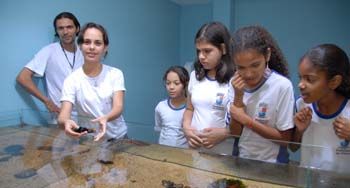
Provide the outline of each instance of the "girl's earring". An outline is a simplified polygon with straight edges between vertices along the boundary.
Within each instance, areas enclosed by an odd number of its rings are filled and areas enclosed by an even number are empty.
[[[264,78],[268,78],[269,77],[271,73],[271,69],[270,69],[268,64],[270,63],[266,62],[266,67],[264,73]]]
[[[269,61],[266,61],[266,69],[269,69]]]

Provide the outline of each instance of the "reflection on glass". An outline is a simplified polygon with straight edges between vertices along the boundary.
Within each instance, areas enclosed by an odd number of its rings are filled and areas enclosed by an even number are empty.
[[[162,187],[166,185],[180,185],[192,187],[212,187],[215,183],[222,182],[224,178],[240,180],[249,187],[347,187],[350,182],[350,172],[326,171],[317,169],[300,167],[296,164],[280,164],[235,157],[228,152],[223,155],[208,150],[170,147],[157,144],[157,137],[154,133],[153,126],[134,122],[127,122],[129,130],[127,138],[111,141],[107,148],[103,145],[105,141],[94,142],[92,136],[86,136],[78,140],[68,137],[56,125],[40,124],[46,120],[37,117],[46,117],[44,112],[23,111],[17,121],[12,126],[4,124],[0,129],[0,179],[2,187],[47,187],[51,186],[60,187]],[[111,162],[107,164],[99,162],[99,154],[107,151],[112,154]],[[335,151],[328,148],[306,145],[300,147],[311,148],[326,152]],[[231,149],[235,137],[231,135],[227,140],[227,150]],[[25,125],[23,127],[18,126],[20,117]],[[7,118],[4,122],[8,122]]]

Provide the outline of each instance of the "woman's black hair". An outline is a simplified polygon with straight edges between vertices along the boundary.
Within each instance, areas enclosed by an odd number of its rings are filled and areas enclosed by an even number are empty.
[[[333,78],[334,76],[339,75],[342,77],[342,81],[340,85],[335,89],[336,92],[342,95],[347,98],[350,98],[350,66],[349,59],[346,53],[342,49],[337,46],[333,44],[321,44],[311,49],[302,57],[300,62],[306,58],[317,68],[326,72],[329,80]]]
[[[166,82],[167,78],[167,75],[171,72],[173,72],[177,74],[183,86],[185,93],[186,98],[187,96],[187,88],[189,81],[189,74],[187,70],[183,67],[181,66],[170,66],[172,67],[168,68],[163,77],[163,81]]]
[[[72,13],[68,12],[62,12],[56,16],[53,22],[53,25],[55,29],[55,37],[58,37],[57,28],[56,24],[57,20],[64,18],[66,18],[72,20],[74,24],[78,31],[80,28],[80,24],[78,20]],[[78,32],[75,34],[78,35]]]
[[[230,79],[233,75],[234,71],[233,66],[231,62],[232,54],[231,46],[230,42],[231,42],[230,34],[228,30],[222,23],[218,22],[212,22],[205,24],[200,28],[195,37],[195,43],[203,41],[210,43],[216,47],[221,50],[223,43],[226,49],[226,53],[222,55],[221,60],[216,69],[216,74],[215,78],[220,84],[229,82]],[[199,61],[197,53],[197,57],[194,64],[194,67],[197,80],[202,80],[206,75],[208,70],[205,70],[203,66]]]
[[[266,29],[261,26],[246,26],[248,27],[243,27],[234,32],[232,38],[232,45],[233,45],[232,49],[234,54],[250,49],[255,50],[260,53],[267,57],[268,53],[269,48],[271,53],[269,62],[267,62],[269,68],[275,71],[284,76],[289,77],[288,66],[287,62],[284,56],[277,43],[272,36]]]

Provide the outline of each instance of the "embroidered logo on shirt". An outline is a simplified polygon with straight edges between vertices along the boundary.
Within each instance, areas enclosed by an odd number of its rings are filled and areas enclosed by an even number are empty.
[[[216,105],[222,105],[223,101],[224,95],[223,93],[217,93],[216,100]]]
[[[266,115],[268,107],[266,103],[260,103],[259,105],[258,114],[258,118],[266,118]]]
[[[223,104],[224,98],[224,93],[217,93],[216,96],[215,104],[213,105],[213,109],[224,110],[224,108],[225,108]]]
[[[259,103],[256,116],[255,115],[255,120],[259,121],[259,122],[263,123],[263,124],[268,122],[269,118],[267,115],[268,115],[267,113],[269,108],[267,103],[261,102],[263,103]]]
[[[336,154],[339,155],[350,155],[349,141],[348,140],[344,140],[342,141],[341,141],[339,145],[341,145],[337,148],[336,149]]]

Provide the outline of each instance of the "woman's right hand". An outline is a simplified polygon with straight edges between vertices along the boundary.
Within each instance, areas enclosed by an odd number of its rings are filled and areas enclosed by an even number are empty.
[[[78,138],[82,136],[87,134],[87,131],[85,131],[81,133],[75,132],[74,130],[80,127],[74,122],[75,121],[69,119],[64,122],[65,132],[68,136],[70,136],[74,138]]]
[[[190,147],[195,149],[200,147],[203,146],[203,142],[201,138],[196,135],[195,132],[197,130],[191,129],[185,129],[184,132],[187,139],[188,143]]]
[[[304,107],[306,108],[302,108],[300,111],[295,114],[294,119],[294,123],[296,126],[298,132],[303,133],[307,129],[311,122],[312,116],[312,111],[310,107]]]

